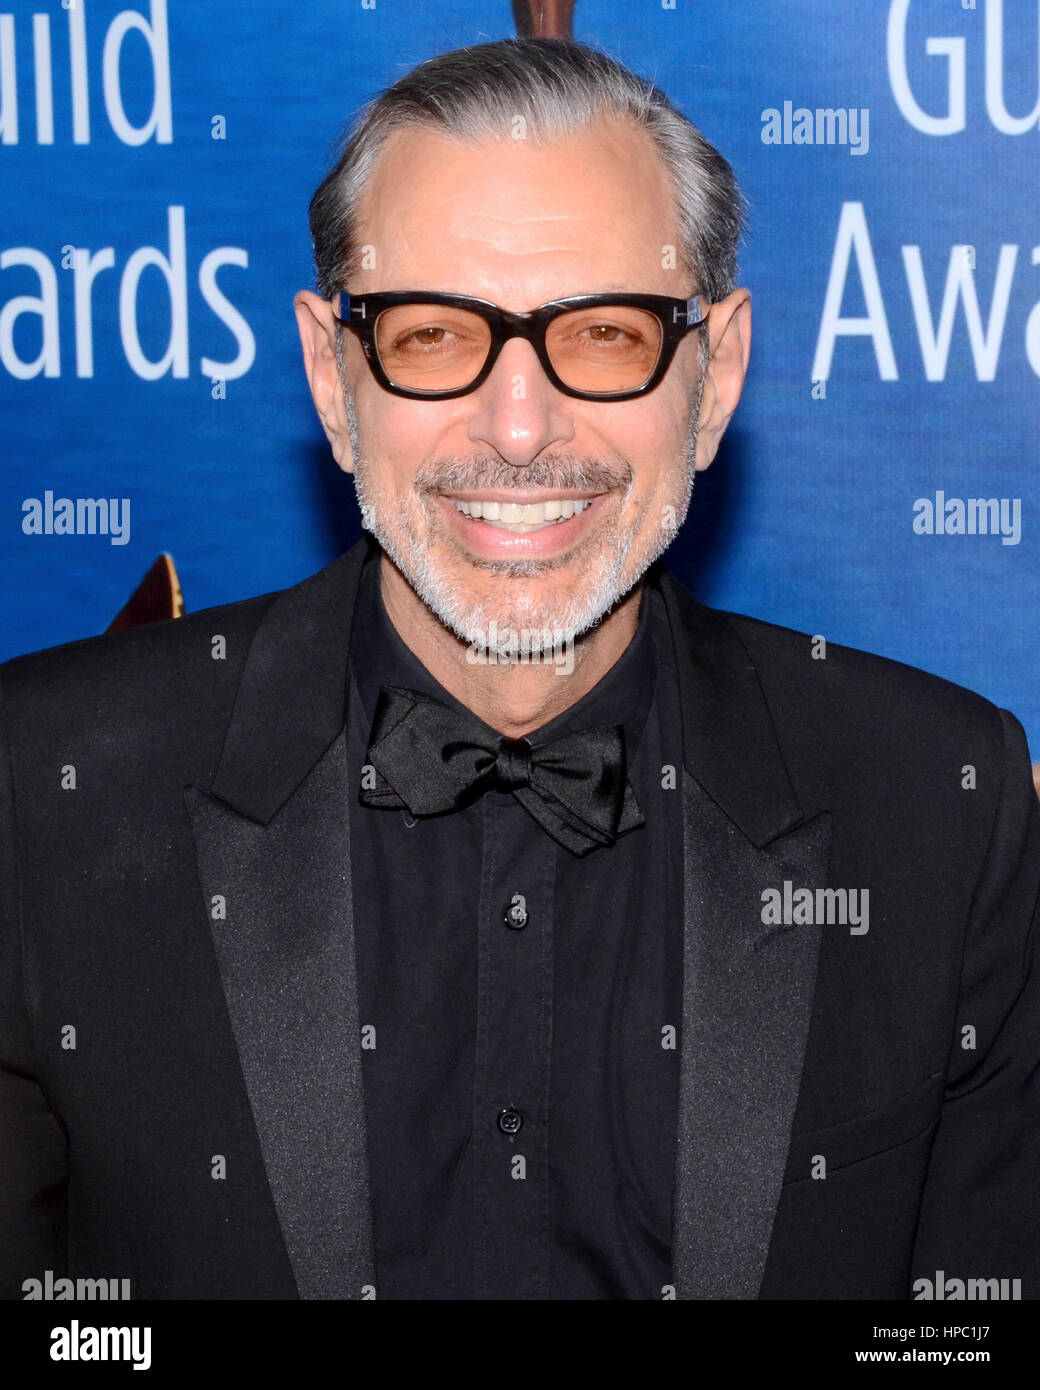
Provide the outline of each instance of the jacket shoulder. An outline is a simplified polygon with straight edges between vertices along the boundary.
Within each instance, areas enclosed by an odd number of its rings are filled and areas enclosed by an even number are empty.
[[[112,750],[165,745],[171,737],[189,738],[193,732],[225,723],[254,634],[279,591],[205,609],[177,618],[83,639],[15,657],[0,665],[4,718],[13,751],[60,747],[70,740],[89,738],[92,746],[108,745]]]
[[[906,663],[827,640],[825,648],[812,635],[745,615],[718,613],[738,639],[756,673],[791,779],[803,804],[843,806],[863,838],[891,835],[918,844],[922,835],[947,839],[967,861],[980,864],[1002,799],[1009,795],[1025,806],[1036,801],[1025,733],[1015,716],[974,691]]]
[[[916,835],[923,826],[971,825],[980,847],[987,839],[997,807],[1011,780],[1016,794],[1033,791],[1025,734],[1015,716],[972,690],[903,662],[828,641],[824,647],[812,635],[740,614],[719,613],[747,654],[762,690],[791,777],[803,802],[871,807],[875,816]]]
[[[938,726],[1000,735],[1001,713],[995,704],[973,690],[912,665],[743,614],[720,612],[719,616],[732,627],[752,661],[770,701],[785,710],[830,715],[844,723],[897,732],[917,728],[923,732]]]
[[[217,635],[251,636],[267,608],[286,590],[280,590],[199,610],[176,619],[168,619],[75,640],[13,657],[0,664],[0,678],[9,690],[109,670],[116,666],[132,667],[139,661],[180,661],[192,647]]]

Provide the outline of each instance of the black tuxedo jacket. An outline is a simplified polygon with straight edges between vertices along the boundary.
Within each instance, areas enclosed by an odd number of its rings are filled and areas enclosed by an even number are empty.
[[[75,1278],[130,1278],[134,1298],[358,1299],[374,1295],[354,953],[343,719],[349,629],[365,542],[289,590],[15,659],[2,667],[0,983],[0,1273],[7,1298],[49,1270]],[[913,1298],[915,1280],[1019,1278],[1023,1298],[1040,1297],[1040,982],[1031,962],[1040,875],[1040,823],[1022,731],[1014,718],[969,692],[899,664],[831,645],[822,659],[806,635],[705,608],[658,569],[677,650],[684,717],[684,766],[674,770],[685,823],[685,959],[673,1254],[677,1298]],[[800,888],[868,891],[868,931],[826,920],[772,922],[766,903],[786,886],[789,905]]]

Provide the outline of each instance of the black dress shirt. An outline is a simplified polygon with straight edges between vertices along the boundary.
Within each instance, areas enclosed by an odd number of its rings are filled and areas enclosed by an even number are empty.
[[[351,805],[352,870],[377,1296],[392,1299],[661,1299],[671,1280],[671,1230],[682,989],[682,912],[681,723],[669,628],[660,593],[645,587],[635,638],[604,678],[576,704],[529,737],[533,745],[605,723],[624,726],[629,776],[646,823],[580,857],[557,844],[508,792],[490,791],[461,811],[416,819],[406,811]],[[381,601],[378,552],[364,569],[352,635],[348,722],[352,785],[359,786],[380,685],[406,686],[461,709],[398,636]]]

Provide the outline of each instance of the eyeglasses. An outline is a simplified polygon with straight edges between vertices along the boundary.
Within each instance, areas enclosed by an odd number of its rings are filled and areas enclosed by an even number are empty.
[[[402,291],[352,296],[341,288],[338,322],[356,333],[377,382],[391,393],[411,399],[444,400],[462,396],[478,388],[489,377],[504,343],[515,336],[530,342],[548,379],[561,393],[581,399],[614,402],[642,396],[660,384],[684,335],[707,322],[707,308],[699,294],[686,299],[626,293],[584,295],[552,301],[528,312],[512,313],[482,299],[436,292]]]

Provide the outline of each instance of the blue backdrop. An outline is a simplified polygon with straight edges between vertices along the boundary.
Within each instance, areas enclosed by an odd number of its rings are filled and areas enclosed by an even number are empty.
[[[741,279],[754,293],[753,361],[744,397],[716,465],[699,480],[692,516],[669,556],[679,576],[705,600],[898,658],[970,686],[1018,713],[1040,758],[1040,686],[1034,677],[1040,562],[1036,539],[1040,354],[1040,6],[1027,0],[762,0],[749,6],[693,0],[577,0],[574,32],[659,83],[732,161],[752,204]],[[509,0],[263,0],[215,5],[198,0],[8,0],[0,21],[0,376],[3,440],[0,512],[5,557],[0,657],[102,631],[160,550],[172,551],[191,610],[290,585],[327,562],[360,533],[352,486],[333,465],[307,395],[291,303],[295,289],[313,284],[305,206],[354,107],[412,65],[442,50],[515,34]],[[58,499],[117,498],[108,535],[46,533]]]

